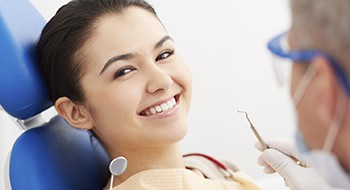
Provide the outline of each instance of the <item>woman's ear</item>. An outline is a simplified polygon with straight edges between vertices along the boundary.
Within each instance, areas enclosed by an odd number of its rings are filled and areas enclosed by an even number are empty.
[[[92,129],[93,127],[93,122],[91,118],[89,113],[83,105],[76,104],[66,97],[60,97],[55,103],[55,107],[58,113],[67,121],[73,126],[76,128],[83,129]]]
[[[339,96],[340,91],[338,86],[341,85],[337,81],[337,76],[336,76],[328,59],[322,56],[317,56],[311,61],[311,65],[315,69],[316,73],[315,80],[315,86],[316,90],[314,95],[316,100],[316,111],[319,117],[323,122],[329,123],[333,119],[335,112],[336,106]]]

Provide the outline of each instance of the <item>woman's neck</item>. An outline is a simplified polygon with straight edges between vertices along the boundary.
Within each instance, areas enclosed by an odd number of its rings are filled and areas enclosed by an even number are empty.
[[[120,184],[136,173],[146,170],[153,169],[158,169],[181,168],[185,168],[183,161],[182,154],[178,144],[175,144],[164,147],[156,147],[149,148],[135,149],[129,150],[123,153],[114,154],[115,157],[120,156],[124,156],[128,160],[128,164],[127,168],[123,174],[114,178],[114,186]]]

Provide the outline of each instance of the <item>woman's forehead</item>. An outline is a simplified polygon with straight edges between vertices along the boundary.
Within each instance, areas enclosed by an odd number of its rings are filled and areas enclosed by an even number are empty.
[[[98,39],[110,41],[111,38],[116,39],[119,41],[123,41],[125,40],[130,42],[137,38],[150,38],[158,35],[162,35],[167,32],[161,23],[153,13],[138,7],[130,7],[125,10],[120,14],[108,14],[101,17],[95,24],[94,34],[91,39],[100,40]]]
[[[162,24],[156,16],[148,11],[137,7],[126,8],[121,14],[108,14],[103,16],[95,22],[94,30],[90,38],[82,48],[87,60],[94,62],[93,66],[97,63],[105,63],[109,58],[119,54],[135,53],[139,54],[149,50],[154,47],[154,44],[167,35],[167,32]]]

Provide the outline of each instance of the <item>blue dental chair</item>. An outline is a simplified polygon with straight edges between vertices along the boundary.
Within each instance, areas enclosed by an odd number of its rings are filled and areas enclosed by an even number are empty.
[[[47,90],[36,66],[35,53],[35,44],[46,21],[43,18],[28,0],[0,0],[0,103],[4,110],[25,130],[19,137],[13,145],[9,161],[9,172],[10,185],[13,190],[88,190],[98,190],[103,188],[106,184],[110,175],[108,169],[109,159],[106,152],[96,139],[92,138],[88,131],[75,129],[67,123],[64,119],[57,115],[46,122],[41,113],[53,106],[48,97]]]

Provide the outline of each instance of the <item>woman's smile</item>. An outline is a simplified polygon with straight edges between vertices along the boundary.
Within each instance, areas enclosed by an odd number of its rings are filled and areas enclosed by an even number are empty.
[[[139,113],[139,115],[146,117],[156,116],[165,115],[166,113],[173,112],[173,109],[178,106],[178,99],[179,95],[174,95],[176,96],[159,101],[151,106],[148,107]]]

